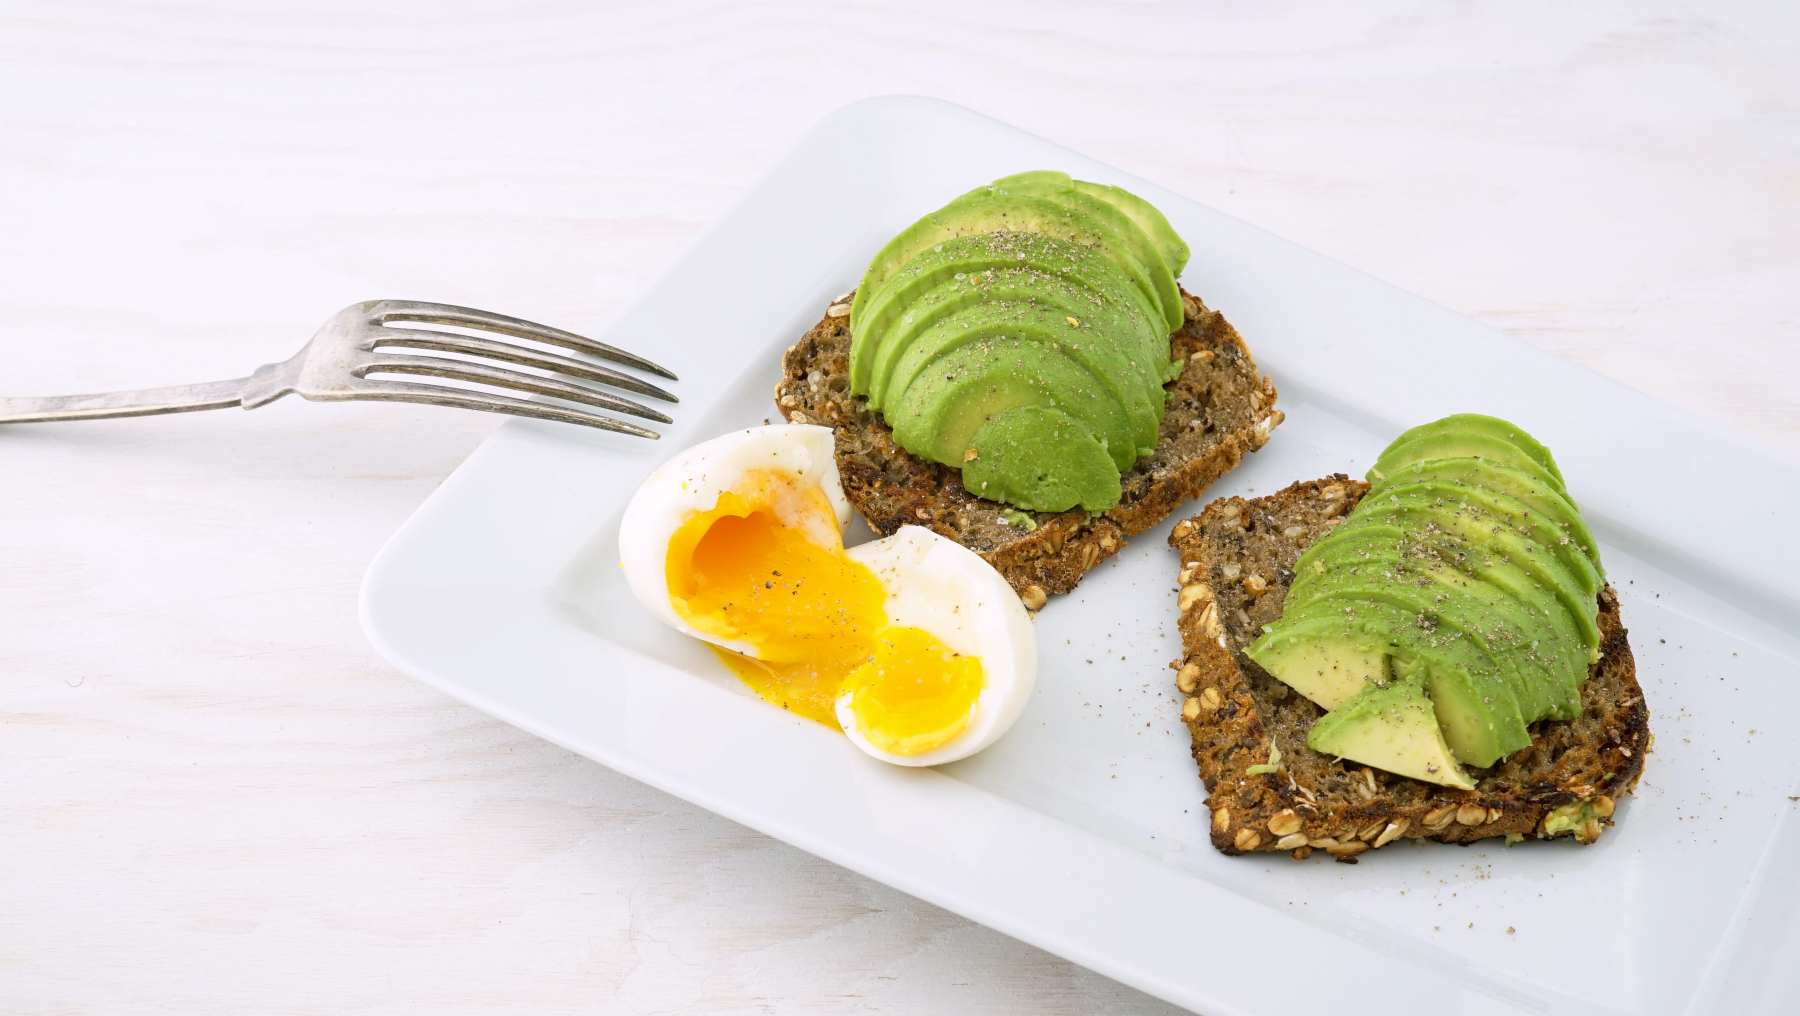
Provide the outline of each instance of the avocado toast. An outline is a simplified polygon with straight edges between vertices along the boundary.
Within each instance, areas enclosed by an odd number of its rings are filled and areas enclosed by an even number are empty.
[[[1571,720],[1546,719],[1530,726],[1530,744],[1496,762],[1466,791],[1335,758],[1307,746],[1308,735],[1325,711],[1275,678],[1244,654],[1266,626],[1280,618],[1302,552],[1342,524],[1370,489],[1365,483],[1337,475],[1291,486],[1265,498],[1222,498],[1176,526],[1169,540],[1179,556],[1179,626],[1184,652],[1175,677],[1195,759],[1207,787],[1213,845],[1227,854],[1285,850],[1300,858],[1320,849],[1342,860],[1405,838],[1464,843],[1491,837],[1546,838],[1567,835],[1590,844],[1612,820],[1617,800],[1636,786],[1651,739],[1645,705],[1613,589],[1606,585],[1597,593],[1597,657],[1579,688],[1580,710]]]
[[[1031,610],[1074,586],[1085,573],[1263,445],[1282,415],[1273,408],[1275,392],[1230,324],[1178,286],[1189,248],[1159,210],[1126,190],[1049,170],[1013,174],[962,194],[895,235],[871,260],[856,290],[832,303],[823,319],[786,353],[775,402],[787,421],[833,426],[839,471],[849,503],[883,536],[906,524],[924,525],[975,550],[1005,576]]]
[[[850,388],[848,295],[833,303],[819,322],[786,353],[775,394],[778,410],[790,422],[828,425],[836,431],[837,462],[846,498],[879,535],[891,534],[904,524],[924,525],[975,550],[1006,577],[1030,609],[1042,607],[1048,595],[1068,592],[1094,565],[1120,551],[1126,540],[1154,526],[1262,446],[1283,417],[1275,407],[1275,386],[1260,374],[1242,338],[1223,316],[1183,291],[1184,322],[1171,338],[1171,357],[1182,364],[1180,373],[1163,388],[1169,395],[1152,454],[1123,474],[1119,504],[1097,515],[1081,511],[1029,512],[973,495],[963,488],[960,471],[913,455],[895,443],[890,427]]]

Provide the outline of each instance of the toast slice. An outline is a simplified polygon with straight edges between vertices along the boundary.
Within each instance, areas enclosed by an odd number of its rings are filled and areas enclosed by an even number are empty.
[[[961,485],[959,471],[916,457],[895,444],[887,424],[848,388],[849,293],[832,304],[823,319],[786,352],[775,394],[777,407],[787,421],[833,426],[836,438],[836,458],[846,498],[878,535],[889,535],[906,523],[926,526],[977,551],[1009,581],[1030,610],[1042,607],[1048,595],[1066,593],[1095,565],[1117,552],[1127,539],[1156,525],[1264,444],[1283,416],[1274,406],[1276,389],[1257,369],[1246,344],[1224,317],[1184,291],[1185,322],[1171,338],[1172,355],[1184,358],[1183,372],[1165,387],[1170,396],[1154,453],[1122,476],[1122,501],[1104,514],[1026,512],[970,494]]]
[[[1651,743],[1648,715],[1614,591],[1608,585],[1599,596],[1601,655],[1582,688],[1583,713],[1571,722],[1542,721],[1532,727],[1532,744],[1485,771],[1470,769],[1478,788],[1464,791],[1406,778],[1315,752],[1306,746],[1306,733],[1323,710],[1260,669],[1241,652],[1280,612],[1295,561],[1304,549],[1347,516],[1369,488],[1343,475],[1332,475],[1260,498],[1221,498],[1175,526],[1169,541],[1179,555],[1179,626],[1184,654],[1177,671],[1183,717],[1208,795],[1213,846],[1227,854],[1289,850],[1297,859],[1321,849],[1342,860],[1405,838],[1464,843],[1491,837],[1548,838],[1567,834],[1591,844],[1612,821],[1617,800],[1635,786]]]

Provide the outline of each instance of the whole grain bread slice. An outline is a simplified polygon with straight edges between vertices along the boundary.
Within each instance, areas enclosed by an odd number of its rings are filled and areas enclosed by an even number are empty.
[[[1263,671],[1241,652],[1267,624],[1280,616],[1293,565],[1305,548],[1345,518],[1367,490],[1365,483],[1338,475],[1299,483],[1264,498],[1220,498],[1174,528],[1169,541],[1179,555],[1179,627],[1185,655],[1176,670],[1183,714],[1211,810],[1211,841],[1224,854],[1288,850],[1298,859],[1320,849],[1341,860],[1407,838],[1463,843],[1491,837],[1572,837],[1591,844],[1613,820],[1617,800],[1635,786],[1651,743],[1647,711],[1613,589],[1608,585],[1598,597],[1602,654],[1583,686],[1583,712],[1576,720],[1534,724],[1531,745],[1484,771],[1471,769],[1477,789],[1464,791],[1405,778],[1315,752],[1304,741],[1321,708]]]
[[[977,551],[1005,577],[1030,609],[1042,607],[1047,596],[1067,592],[1096,564],[1117,552],[1127,539],[1156,525],[1264,444],[1283,416],[1275,407],[1274,385],[1260,374],[1244,341],[1224,317],[1184,291],[1185,323],[1171,338],[1171,354],[1184,360],[1183,372],[1165,387],[1170,396],[1154,453],[1123,475],[1121,503],[1102,514],[1022,512],[963,490],[959,471],[914,456],[894,443],[889,427],[848,387],[849,293],[832,304],[819,322],[786,352],[775,393],[777,408],[787,421],[833,426],[836,439],[836,458],[846,498],[879,535],[890,534],[906,523],[926,526]]]

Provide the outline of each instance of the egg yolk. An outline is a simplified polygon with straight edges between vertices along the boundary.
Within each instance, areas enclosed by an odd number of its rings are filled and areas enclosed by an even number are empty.
[[[848,689],[858,728],[873,745],[900,755],[919,754],[949,742],[971,722],[982,685],[980,660],[955,653],[935,636],[919,628],[890,625],[885,611],[886,591],[877,574],[845,553],[831,503],[818,486],[783,470],[755,470],[721,495],[711,509],[691,513],[670,539],[665,564],[671,603],[678,615],[700,632],[754,647],[755,657],[718,650],[734,672],[765,700],[837,729],[835,701]]]
[[[849,706],[859,731],[873,746],[898,755],[919,755],[950,742],[970,724],[983,682],[979,659],[954,654],[937,639],[917,627],[890,628],[877,638],[871,658],[848,675],[840,691],[850,693]]]

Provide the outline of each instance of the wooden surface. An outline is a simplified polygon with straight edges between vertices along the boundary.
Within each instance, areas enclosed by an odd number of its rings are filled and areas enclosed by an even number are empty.
[[[960,3],[917,14],[915,5],[466,3],[282,3],[208,12],[201,4],[0,2],[0,388],[17,394],[93,390],[235,376],[288,352],[339,305],[381,295],[451,300],[598,330],[823,113],[867,94],[924,92],[967,104],[1150,178],[1578,361],[1793,460],[1800,447],[1800,19],[1793,4],[1422,5],[1225,5]],[[262,410],[0,432],[0,1010],[11,1012],[1159,1012],[1166,1008],[1130,990],[653,791],[457,705],[383,666],[357,630],[356,587],[369,556],[496,421],[438,410],[290,404]],[[587,251],[574,261],[540,256],[548,236]]]

